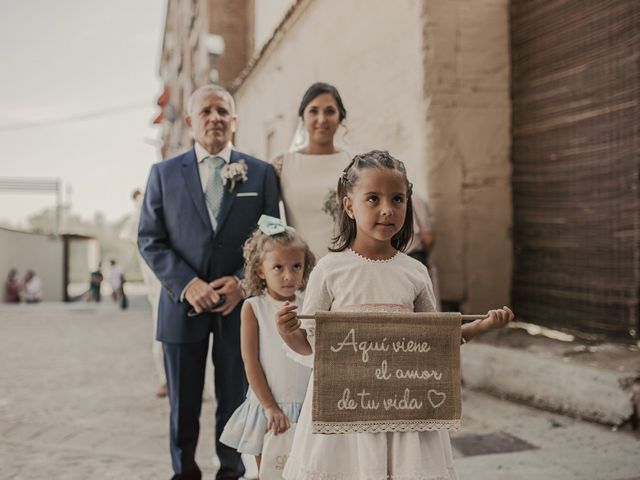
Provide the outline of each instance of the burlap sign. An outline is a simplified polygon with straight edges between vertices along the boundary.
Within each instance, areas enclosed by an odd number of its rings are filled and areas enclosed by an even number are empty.
[[[455,430],[459,428],[461,415],[460,366],[461,315],[457,313],[388,313],[316,312],[316,325],[312,421],[314,433],[396,432],[440,430]]]

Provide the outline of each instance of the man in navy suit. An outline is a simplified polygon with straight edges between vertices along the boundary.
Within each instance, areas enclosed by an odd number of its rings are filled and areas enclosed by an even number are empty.
[[[163,286],[159,305],[157,339],[162,342],[170,402],[170,448],[175,479],[201,479],[201,472],[195,461],[209,335],[213,333],[212,359],[215,371],[215,389],[218,405],[216,415],[216,448],[221,464],[216,479],[237,479],[245,473],[238,451],[219,443],[219,437],[228,419],[245,398],[247,385],[240,349],[240,310],[243,294],[239,282],[243,269],[242,247],[262,214],[278,216],[278,191],[274,169],[268,164],[232,149],[231,140],[237,124],[234,101],[230,94],[219,86],[209,85],[197,89],[189,100],[186,122],[195,139],[194,148],[169,160],[155,164],[150,173],[139,225],[138,242],[140,252]],[[187,316],[191,307],[199,316]],[[225,302],[216,307],[222,297]]]

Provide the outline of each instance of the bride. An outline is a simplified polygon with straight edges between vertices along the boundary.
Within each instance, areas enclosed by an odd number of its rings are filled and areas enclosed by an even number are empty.
[[[302,98],[298,111],[300,125],[290,151],[275,157],[272,162],[280,181],[281,192],[288,224],[295,228],[308,243],[318,259],[327,253],[334,233],[333,226],[333,217],[337,209],[336,185],[340,174],[350,161],[350,156],[346,151],[336,148],[334,140],[337,130],[345,119],[347,113],[337,88],[329,84],[318,82],[310,86]]]

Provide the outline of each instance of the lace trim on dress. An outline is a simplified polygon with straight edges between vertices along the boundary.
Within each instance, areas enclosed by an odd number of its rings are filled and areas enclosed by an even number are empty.
[[[452,420],[414,420],[387,422],[373,421],[343,422],[323,422],[313,421],[313,433],[324,434],[363,433],[377,433],[388,432],[390,428],[395,432],[417,432],[447,430],[452,431],[457,431],[460,427],[460,419]]]
[[[389,263],[396,259],[400,253],[400,251],[396,251],[396,253],[391,257],[387,259],[372,259],[364,256],[354,251],[353,249],[349,248],[348,251],[352,253],[359,258],[365,261],[372,263]]]
[[[410,476],[383,475],[375,477],[369,476],[367,477],[346,475],[342,473],[332,473],[313,471],[308,469],[293,457],[289,457],[285,466],[284,473],[287,479],[296,480],[453,480],[457,479],[455,472],[451,467],[447,468],[449,474],[446,476],[436,476],[425,474],[418,474]]]
[[[307,469],[306,466],[292,457],[290,455],[286,462],[285,467],[283,472],[287,479],[296,480],[388,480],[388,476],[386,475],[378,477],[365,477],[346,475],[342,472],[338,473],[319,472]],[[442,479],[446,480],[450,479]]]

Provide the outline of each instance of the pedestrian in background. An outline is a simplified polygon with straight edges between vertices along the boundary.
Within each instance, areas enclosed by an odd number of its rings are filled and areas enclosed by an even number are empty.
[[[33,270],[28,270],[25,275],[23,286],[23,298],[26,303],[39,303],[42,299],[42,283],[41,279],[37,276]]]
[[[17,279],[17,270],[13,267],[9,272],[6,279],[4,289],[4,303],[20,303],[20,292],[21,288],[20,284]]]
[[[128,298],[126,295],[125,289],[125,285],[126,281],[124,273],[122,273],[120,279],[121,280],[120,285],[120,295],[119,299],[120,303],[120,307],[123,311],[124,310],[128,308]]]
[[[90,273],[90,277],[89,296],[86,301],[94,301],[98,303],[101,301],[101,284],[104,278],[101,269],[101,263],[99,263],[97,269]]]
[[[122,269],[113,258],[110,262],[111,267],[109,275],[109,282],[111,286],[112,290],[112,298],[114,302],[118,303],[121,299],[122,291],[123,271]]]

